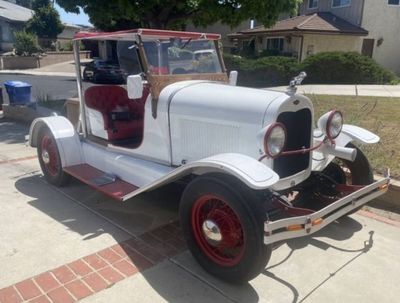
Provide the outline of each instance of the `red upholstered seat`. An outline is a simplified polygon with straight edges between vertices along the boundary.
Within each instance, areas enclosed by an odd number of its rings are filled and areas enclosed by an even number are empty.
[[[110,85],[105,85],[103,86],[92,86],[85,91],[85,103],[87,107],[98,111],[102,114],[104,122],[104,128],[108,135],[108,140],[112,141],[137,138],[143,136],[144,114],[144,105],[149,93],[148,87],[144,88],[142,99],[132,100],[128,98],[127,92],[123,87]],[[130,117],[129,119],[115,120],[110,117],[112,112],[121,112]]]

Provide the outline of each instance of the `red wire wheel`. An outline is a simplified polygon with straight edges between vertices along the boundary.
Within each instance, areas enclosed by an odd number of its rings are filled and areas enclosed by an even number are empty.
[[[60,155],[56,141],[50,130],[46,127],[42,127],[42,128],[39,132],[37,143],[37,153],[42,171],[45,178],[48,182],[57,186],[61,186],[66,184],[69,179],[69,175],[65,174],[62,167]]]
[[[271,247],[264,244],[264,223],[266,219],[265,201],[263,201],[263,197],[232,176],[220,173],[211,173],[200,176],[196,176],[186,187],[182,195],[179,210],[179,214],[182,231],[188,247],[193,256],[204,269],[213,275],[223,280],[233,283],[241,283],[249,281],[263,271],[271,255]]]
[[[216,263],[222,266],[232,266],[238,264],[243,256],[245,245],[245,235],[239,218],[234,211],[222,198],[209,194],[201,197],[195,201],[192,211],[193,232],[197,243],[207,257]]]
[[[41,155],[40,155],[45,167],[47,172],[52,176],[54,177],[58,174],[60,169],[59,164],[59,158],[57,146],[55,141],[53,137],[47,134],[46,134],[42,137],[41,144]]]

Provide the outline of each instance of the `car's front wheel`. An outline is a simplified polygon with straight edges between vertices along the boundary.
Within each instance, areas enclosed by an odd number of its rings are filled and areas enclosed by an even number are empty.
[[[231,282],[238,283],[246,282],[257,276],[265,267],[271,255],[271,248],[263,243],[263,231],[265,216],[261,201],[257,201],[255,193],[233,177],[220,174],[211,174],[195,178],[186,188],[182,196],[180,208],[180,218],[183,232],[190,250],[194,257],[204,269],[221,279]]]
[[[350,143],[345,146],[347,147],[357,149],[357,154],[355,159],[353,162],[341,159],[336,159],[327,166],[323,172],[325,174],[340,184],[355,185],[368,185],[374,182],[373,176],[373,172],[367,158],[361,150],[357,147],[351,143]],[[357,208],[349,213],[351,215],[363,207]]]

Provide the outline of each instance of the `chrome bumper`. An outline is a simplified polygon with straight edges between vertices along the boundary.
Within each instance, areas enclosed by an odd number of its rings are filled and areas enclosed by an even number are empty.
[[[338,218],[387,192],[391,178],[387,176],[344,197],[316,212],[309,215],[293,217],[270,222],[266,221],[264,225],[264,243],[268,245],[280,241],[305,236],[316,232],[332,222]]]

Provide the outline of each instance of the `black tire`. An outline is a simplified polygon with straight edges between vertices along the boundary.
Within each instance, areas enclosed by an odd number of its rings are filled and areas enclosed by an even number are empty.
[[[367,185],[373,183],[374,179],[373,178],[373,173],[370,165],[368,160],[362,151],[351,143],[350,143],[345,146],[353,149],[354,147],[357,151],[357,155],[354,162],[348,161],[344,161],[347,167],[351,173],[351,184],[356,185]]]
[[[97,84],[99,83],[99,80],[97,75],[95,73],[92,78],[92,83]]]
[[[83,81],[88,82],[89,78],[87,76],[86,72],[83,72]]]
[[[220,279],[233,283],[244,283],[254,278],[266,267],[271,255],[271,246],[264,245],[263,241],[264,229],[264,223],[266,216],[262,201],[258,199],[256,193],[248,188],[244,184],[233,177],[221,174],[209,174],[197,177],[185,188],[181,200],[179,212],[182,230],[190,251],[199,264],[207,271]],[[219,222],[226,232],[216,244],[210,244],[209,240],[201,230],[205,221],[212,220],[213,216],[219,218]],[[214,206],[205,204],[204,209],[209,212],[203,222],[197,219],[199,203],[211,196],[210,202],[220,206]],[[237,224],[233,230],[231,221]],[[221,208],[226,214],[221,215]]]
[[[347,147],[357,149],[357,154],[355,159],[353,162],[345,160],[341,160],[337,163],[333,162],[328,165],[323,172],[325,174],[332,178],[337,182],[342,184],[355,185],[367,185],[373,183],[373,173],[370,165],[368,160],[362,151],[357,147],[351,143],[350,143],[345,146]],[[346,215],[351,215],[363,207],[362,207],[357,208]]]
[[[70,176],[63,171],[59,151],[55,140],[50,130],[46,127],[42,127],[39,132],[37,144],[37,152],[40,165],[44,176],[47,181],[52,184],[58,186],[62,186],[67,184],[70,178]]]
[[[345,146],[347,147],[357,149],[357,154],[355,159],[353,162],[345,160],[340,159],[337,163],[332,162],[324,169],[324,173],[332,178],[339,183],[353,185],[367,185],[373,183],[373,175],[371,167],[368,160],[361,150],[355,146],[351,142]],[[347,168],[347,172],[345,171]]]

